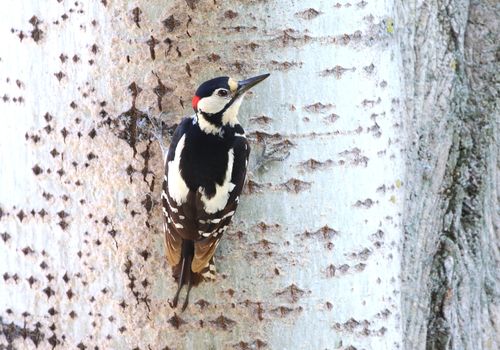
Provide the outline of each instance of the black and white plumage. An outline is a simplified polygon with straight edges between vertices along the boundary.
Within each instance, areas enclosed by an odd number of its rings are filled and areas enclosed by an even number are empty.
[[[183,119],[174,133],[165,162],[165,176],[163,185],[162,202],[165,219],[165,240],[167,261],[173,268],[174,277],[178,280],[178,289],[172,304],[176,307],[180,290],[185,283],[189,286],[183,308],[187,307],[190,288],[205,279],[213,279],[215,275],[214,253],[236,210],[245,179],[250,149],[242,127],[238,122],[237,113],[246,91],[270,75],[266,74],[239,82],[228,77],[221,77],[210,80],[200,85],[192,102],[196,114],[192,117]]]

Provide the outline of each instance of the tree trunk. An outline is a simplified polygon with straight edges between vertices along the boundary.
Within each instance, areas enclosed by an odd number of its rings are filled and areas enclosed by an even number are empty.
[[[0,165],[0,348],[161,349],[497,349],[498,277],[497,146],[498,95],[494,88],[496,71],[494,2],[440,1],[407,2],[389,1],[326,2],[218,1],[78,1],[9,1],[0,25]],[[244,101],[239,117],[252,143],[251,171],[237,214],[216,255],[218,280],[201,284],[191,292],[191,304],[184,313],[168,306],[176,287],[164,258],[160,197],[164,161],[147,115],[163,125],[166,140],[182,116],[191,114],[191,97],[199,82],[222,74],[242,78],[270,71],[272,75]]]
[[[401,45],[405,58],[406,74],[406,116],[405,120],[407,143],[406,199],[404,213],[405,228],[403,250],[403,293],[402,306],[406,349],[496,349],[500,348],[498,315],[499,277],[498,155],[498,76],[498,45],[499,39],[498,1],[436,0],[409,4],[403,3],[399,10],[405,14],[406,33],[402,36]]]

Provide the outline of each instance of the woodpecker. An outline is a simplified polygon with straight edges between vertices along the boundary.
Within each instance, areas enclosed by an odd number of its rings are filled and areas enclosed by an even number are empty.
[[[184,118],[174,132],[165,163],[165,172],[162,195],[162,204],[165,217],[164,227],[165,235],[166,258],[178,283],[178,287],[171,305],[176,308],[181,288],[187,284],[187,294],[182,308],[183,312],[189,303],[189,293],[192,287],[205,280],[215,279],[214,253],[236,210],[245,180],[250,149],[244,130],[236,117],[246,92],[255,85],[267,78],[269,73],[244,80],[238,81],[227,76],[214,78],[201,84],[192,99],[192,104],[195,114],[191,117]]]

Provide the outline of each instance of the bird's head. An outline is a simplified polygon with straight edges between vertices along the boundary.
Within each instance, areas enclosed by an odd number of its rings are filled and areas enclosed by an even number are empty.
[[[201,84],[198,88],[195,95],[192,100],[192,106],[198,117],[200,124],[207,123],[215,128],[219,128],[224,125],[234,125],[238,123],[237,118],[237,114],[244,95],[251,88],[268,77],[271,74],[265,74],[244,80],[238,81],[229,77],[220,77],[209,80]]]

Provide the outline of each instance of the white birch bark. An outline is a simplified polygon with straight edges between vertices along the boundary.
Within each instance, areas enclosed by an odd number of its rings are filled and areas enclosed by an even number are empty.
[[[418,107],[408,109],[412,67],[419,66],[411,53],[414,36],[424,38],[413,30],[419,9],[394,1],[253,1],[52,1],[45,3],[8,0],[3,6],[7,13],[0,22],[0,165],[0,348],[161,349],[386,349],[426,347],[426,331],[413,335],[412,323],[422,325],[430,314],[417,315],[408,303],[413,288],[425,286],[405,284],[406,295],[401,295],[403,277],[419,275],[401,266],[404,253],[419,246],[403,245],[404,221],[412,212],[410,192],[421,191],[411,176],[418,165],[408,143],[420,128],[409,122]],[[193,289],[189,308],[182,314],[168,306],[176,287],[164,257],[160,190],[163,173],[161,150],[152,136],[146,113],[160,116],[170,132],[183,115],[192,113],[190,99],[199,82],[224,74],[242,78],[270,71],[271,77],[257,87],[241,106],[240,119],[253,145],[251,165],[260,164],[263,145],[271,156],[290,156],[253,170],[233,223],[216,256],[218,279]],[[425,256],[410,262],[416,269]],[[435,152],[445,151],[438,142]]]

